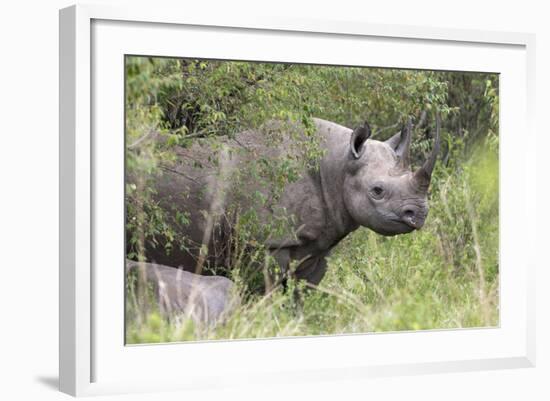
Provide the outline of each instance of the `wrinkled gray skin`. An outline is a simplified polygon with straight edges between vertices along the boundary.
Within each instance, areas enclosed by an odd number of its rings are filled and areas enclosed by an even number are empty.
[[[300,178],[286,187],[276,210],[284,210],[294,218],[294,234],[283,238],[269,239],[266,243],[283,271],[288,273],[291,262],[300,262],[293,275],[315,285],[321,281],[327,269],[326,258],[334,247],[347,235],[362,226],[386,236],[408,233],[422,227],[428,214],[427,193],[439,146],[439,119],[438,115],[435,145],[425,164],[413,173],[409,166],[409,152],[411,123],[385,142],[369,139],[371,132],[367,123],[353,130],[329,121],[314,119],[324,152],[318,171],[304,172]],[[206,160],[209,151],[199,145],[194,145],[188,149],[179,149],[180,161],[155,182],[159,202],[165,207],[189,212],[192,223],[182,229],[182,234],[198,245],[189,252],[174,250],[168,255],[161,250],[148,249],[147,258],[166,265],[181,267],[186,270],[195,271],[199,263],[198,252],[202,243],[209,243],[209,262],[216,266],[224,265],[224,239],[229,236],[222,224],[211,224],[203,211],[209,211],[209,215],[222,215],[225,207],[235,199],[230,196],[231,175],[239,169],[239,158],[232,153],[220,152],[218,174],[211,172],[217,168],[192,168],[189,160]],[[237,135],[235,139],[226,141],[228,149],[239,146],[253,150],[249,154],[267,154],[275,158],[285,154],[291,146],[285,141],[275,147],[266,144],[262,133],[246,132]],[[274,210],[258,210],[259,215],[269,214]]]

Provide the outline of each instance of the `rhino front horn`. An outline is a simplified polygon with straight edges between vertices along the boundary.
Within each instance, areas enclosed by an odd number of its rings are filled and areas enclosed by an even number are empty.
[[[430,183],[432,174],[440,147],[440,116],[438,112],[436,115],[436,126],[435,141],[434,146],[430,155],[424,163],[422,167],[417,170],[414,175],[414,179],[418,186],[422,191],[427,191]]]

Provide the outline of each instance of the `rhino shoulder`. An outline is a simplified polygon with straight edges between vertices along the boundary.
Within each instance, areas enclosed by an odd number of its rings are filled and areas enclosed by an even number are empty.
[[[326,213],[318,178],[315,174],[307,174],[299,180],[288,185],[284,193],[280,204],[280,208],[284,213],[292,218],[292,232],[281,238],[273,239],[268,242],[268,246],[272,248],[276,248],[292,246],[299,246],[317,240],[326,229],[327,220]]]

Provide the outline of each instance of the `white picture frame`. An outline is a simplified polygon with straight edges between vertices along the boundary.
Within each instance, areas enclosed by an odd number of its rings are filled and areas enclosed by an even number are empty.
[[[511,138],[514,132],[521,132],[534,143],[534,35],[391,25],[376,25],[358,22],[266,18],[227,20],[150,7],[113,8],[106,6],[79,5],[60,10],[60,390],[73,395],[85,395],[174,389],[197,389],[277,380],[282,383],[295,381],[366,377],[535,366],[534,275],[534,242],[512,228],[534,224],[535,204],[525,191],[514,191],[509,184],[513,181],[535,187],[535,151],[532,146],[515,149],[513,167],[509,156],[514,148]],[[123,131],[121,92],[123,86],[122,59],[123,54],[255,59],[270,61],[301,61],[410,68],[454,69],[498,72],[502,74],[501,136],[501,325],[493,329],[472,329],[335,336],[124,347],[120,305],[123,253],[119,237],[111,242],[112,249],[101,241],[110,231],[106,224],[123,224],[123,206],[116,189],[122,182],[123,148],[119,146]],[[160,40],[175,34],[202,38],[201,49],[186,50],[172,41]],[[376,64],[366,63],[361,53],[354,58],[352,50],[368,45]],[[440,59],[434,62],[433,58],[411,59],[402,55],[417,54],[420,48],[428,56],[436,50]],[[192,363],[175,375],[173,366],[182,355]],[[120,263],[120,276],[111,278],[104,265]],[[314,50],[317,45],[337,50],[335,39],[342,53],[328,55]],[[107,141],[93,133],[110,130],[116,133]],[[233,46],[215,47],[220,36]],[[455,60],[460,53],[466,57],[459,65]],[[520,208],[512,221],[509,211]],[[392,46],[404,53],[392,55]],[[253,50],[259,37],[263,45]],[[289,367],[290,356],[298,356]],[[298,48],[300,41],[311,46]],[[268,45],[270,53],[260,50]],[[530,226],[525,232],[536,232]]]

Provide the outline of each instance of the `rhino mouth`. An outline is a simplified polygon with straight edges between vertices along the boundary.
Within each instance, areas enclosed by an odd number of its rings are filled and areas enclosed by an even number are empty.
[[[412,225],[402,220],[398,219],[391,219],[386,226],[382,227],[371,227],[372,230],[379,234],[386,236],[392,236],[409,233],[419,228]]]

